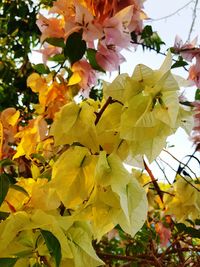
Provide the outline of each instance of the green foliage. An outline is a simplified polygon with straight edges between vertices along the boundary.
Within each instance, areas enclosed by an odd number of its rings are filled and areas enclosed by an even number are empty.
[[[2,204],[6,196],[9,189],[9,185],[10,183],[7,175],[5,174],[1,174],[0,177],[0,205]]]
[[[194,238],[200,238],[200,231],[196,229],[195,228],[190,226],[186,226],[185,224],[181,223],[177,223],[176,226],[177,230],[179,233],[183,233],[188,235]]]
[[[181,67],[187,66],[188,64],[186,61],[185,62],[181,56],[179,56],[177,61],[172,65],[171,69]]]
[[[33,70],[30,63],[28,55],[31,51],[31,49],[37,45],[39,41],[39,31],[36,25],[36,16],[38,12],[39,6],[35,4],[35,1],[30,1],[19,0],[15,1],[3,1],[0,5],[0,80],[0,111],[10,106],[14,107],[19,106],[19,99],[21,99],[22,104],[29,107],[30,102],[36,102],[37,97],[27,89],[26,82],[27,77]]]
[[[86,54],[87,58],[89,61],[89,62],[93,69],[100,71],[105,73],[105,72],[99,65],[96,60],[96,56],[97,50],[89,48],[88,50],[87,48],[87,52]]]
[[[200,100],[200,91],[199,87],[196,91],[195,96],[195,100]]]
[[[0,212],[0,220],[4,220],[8,217],[10,213],[6,212]]]
[[[54,46],[60,47],[64,48],[65,46],[64,39],[62,38],[47,38],[45,41],[50,44]]]
[[[61,254],[61,247],[59,242],[57,238],[50,232],[45,230],[41,230],[41,233],[45,241],[47,247],[50,253],[53,257],[54,258],[56,263],[56,267],[59,267],[60,265],[62,255]]]
[[[153,31],[152,27],[150,25],[146,25],[148,26],[145,26],[140,36],[141,40],[139,44],[141,44],[144,51],[146,49],[152,50],[154,50],[158,53],[160,52],[161,46],[165,44],[160,37],[157,32]],[[134,32],[132,32],[131,35],[133,42],[134,43],[138,44],[138,35]]]
[[[64,49],[64,55],[68,58],[71,63],[72,64],[81,59],[85,53],[86,49],[86,43],[83,39],[82,41],[82,37],[81,33],[75,32],[68,37],[65,48]]]
[[[48,67],[46,65],[42,64],[38,64],[33,66],[34,70],[36,70],[37,73],[42,74],[46,74],[50,73],[50,71]]]
[[[15,263],[17,262],[18,258],[0,258],[0,266],[3,267],[14,267]]]

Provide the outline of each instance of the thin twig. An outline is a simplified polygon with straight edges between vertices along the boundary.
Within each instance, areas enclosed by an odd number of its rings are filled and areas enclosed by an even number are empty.
[[[171,185],[171,184],[168,178],[167,177],[166,172],[165,174],[165,170],[166,169],[162,168],[162,165],[161,167],[157,160],[155,160],[155,162],[158,166],[162,172],[165,178],[170,185]]]
[[[177,13],[185,8],[193,2],[195,1],[193,0],[191,0],[183,6],[178,9],[172,13],[163,17],[162,17],[155,19],[147,19],[150,21],[157,21],[164,20],[173,16],[177,14]]]
[[[151,46],[145,44],[141,42],[140,44],[140,42],[132,41],[130,42],[133,44],[140,45],[145,48],[148,49],[155,51],[156,53],[161,55],[166,56],[166,53],[159,51],[155,48]],[[177,60],[173,58],[172,57],[172,61],[176,63],[177,62],[179,61]],[[184,66],[182,66],[183,69],[188,72],[188,69]],[[180,52],[183,50],[178,51]]]
[[[193,17],[191,25],[188,36],[187,41],[188,43],[190,40],[191,34],[192,34],[196,19],[197,15],[197,10],[198,0],[196,0],[195,3],[193,11],[193,13],[192,17]]]
[[[183,164],[185,168],[185,166],[186,166],[190,172],[194,174],[195,178],[197,178],[196,173],[188,166],[186,165],[188,164],[184,165],[184,163],[183,163],[179,160],[167,150],[165,149],[162,150],[167,153],[174,159],[179,163],[179,165]]]
[[[132,256],[126,255],[113,254],[97,251],[97,255],[101,257],[101,258],[110,259],[108,260],[113,259],[115,259],[125,261],[130,261],[134,262],[140,260],[138,261],[142,261],[148,263],[154,263],[154,258],[152,256],[144,255],[146,256],[142,255],[136,255]]]
[[[162,203],[163,203],[163,193],[162,193],[160,188],[152,172],[148,166],[145,160],[144,159],[143,157],[143,161],[145,169],[149,175],[151,179],[155,189],[157,192],[159,196]]]
[[[111,102],[113,101],[111,96],[109,96],[107,100],[103,106],[102,106],[101,110],[97,113],[96,112],[96,116],[95,125],[97,125],[104,111],[105,111],[109,104],[113,103]]]
[[[200,192],[200,189],[199,189],[185,178],[183,175],[179,174],[180,177],[184,179],[184,181],[191,185],[191,186],[199,192]],[[175,172],[177,173],[178,172],[169,165],[171,164],[169,164],[164,160],[160,158],[161,162],[162,161],[167,165]]]
[[[97,125],[102,115],[106,109],[109,105],[114,103],[116,102],[122,104],[120,105],[124,105],[119,101],[117,100],[113,100],[111,96],[109,96],[107,100],[98,113],[95,113],[96,115],[95,125]]]

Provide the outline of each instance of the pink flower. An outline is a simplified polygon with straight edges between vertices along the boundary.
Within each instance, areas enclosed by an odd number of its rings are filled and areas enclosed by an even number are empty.
[[[117,46],[122,49],[122,48],[126,48],[130,46],[131,37],[130,34],[128,27],[130,23],[133,11],[133,8],[134,7],[130,6],[126,8],[119,12],[113,17],[105,20],[103,25],[104,27],[105,39],[104,41],[106,45],[113,45]]]
[[[53,46],[45,42],[42,49],[38,50],[35,51],[38,52],[42,54],[42,58],[45,65],[46,64],[48,60],[51,56],[53,56],[57,54],[60,54],[62,52],[62,48]]]
[[[118,70],[119,65],[126,60],[125,59],[117,50],[116,52],[116,47],[113,45],[108,46],[108,47],[100,43],[98,47],[98,50],[96,54],[96,59],[98,64],[106,71],[110,71]]]
[[[49,18],[49,19],[40,14],[39,13],[39,18],[36,23],[42,33],[41,38],[41,42],[42,42],[47,38],[52,37],[59,38],[63,38],[65,37],[64,24],[62,19],[54,18]]]
[[[166,247],[170,239],[171,235],[171,230],[165,227],[162,222],[157,222],[159,223],[156,223],[155,227],[156,231],[160,238],[160,244],[162,247]]]
[[[194,111],[195,112],[194,115],[194,126],[192,131],[191,138],[195,145],[197,145],[198,150],[200,150],[200,101],[196,101],[192,103],[195,108]]]
[[[63,15],[65,19],[66,20],[70,20],[75,17],[75,11],[74,4],[74,0],[58,0],[54,2],[53,1],[53,6],[50,10],[49,13],[56,13],[60,15]]]
[[[175,38],[174,48],[175,52],[180,53],[181,56],[186,60],[191,62],[193,58],[200,54],[200,48],[195,47],[197,42],[197,36],[192,42],[183,44],[183,42],[181,38],[177,35]]]
[[[199,88],[200,88],[200,57],[197,57],[196,64],[191,66],[189,70],[189,74],[188,79],[194,81],[195,85]]]
[[[76,62],[75,62],[72,67],[72,70],[74,73],[77,72],[81,78],[81,80],[79,83],[80,87],[84,90],[87,90],[96,84],[97,80],[97,78],[96,71],[92,69],[91,65],[85,60],[81,60]]]
[[[86,8],[80,4],[76,0],[75,7],[76,13],[75,18],[75,22],[77,26],[81,26],[80,27],[83,31],[83,39],[88,42],[93,41],[102,37],[103,37],[103,33],[102,26],[96,22],[92,13]]]

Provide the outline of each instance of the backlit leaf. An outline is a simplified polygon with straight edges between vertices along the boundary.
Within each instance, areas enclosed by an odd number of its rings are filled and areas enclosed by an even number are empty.
[[[46,41],[46,42],[54,46],[60,47],[64,48],[65,46],[64,39],[62,38],[48,38],[44,40]]]
[[[46,65],[42,64],[38,64],[33,66],[34,70],[36,70],[36,72],[38,72],[40,74],[48,74],[50,71],[48,67]]]

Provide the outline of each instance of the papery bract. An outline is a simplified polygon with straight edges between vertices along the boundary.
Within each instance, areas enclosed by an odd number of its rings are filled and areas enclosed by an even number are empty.
[[[37,21],[37,25],[42,33],[41,40],[42,43],[46,38],[54,37],[59,38],[64,38],[65,36],[64,26],[64,22],[62,19],[58,18],[46,18],[42,15],[40,14],[38,19]]]

